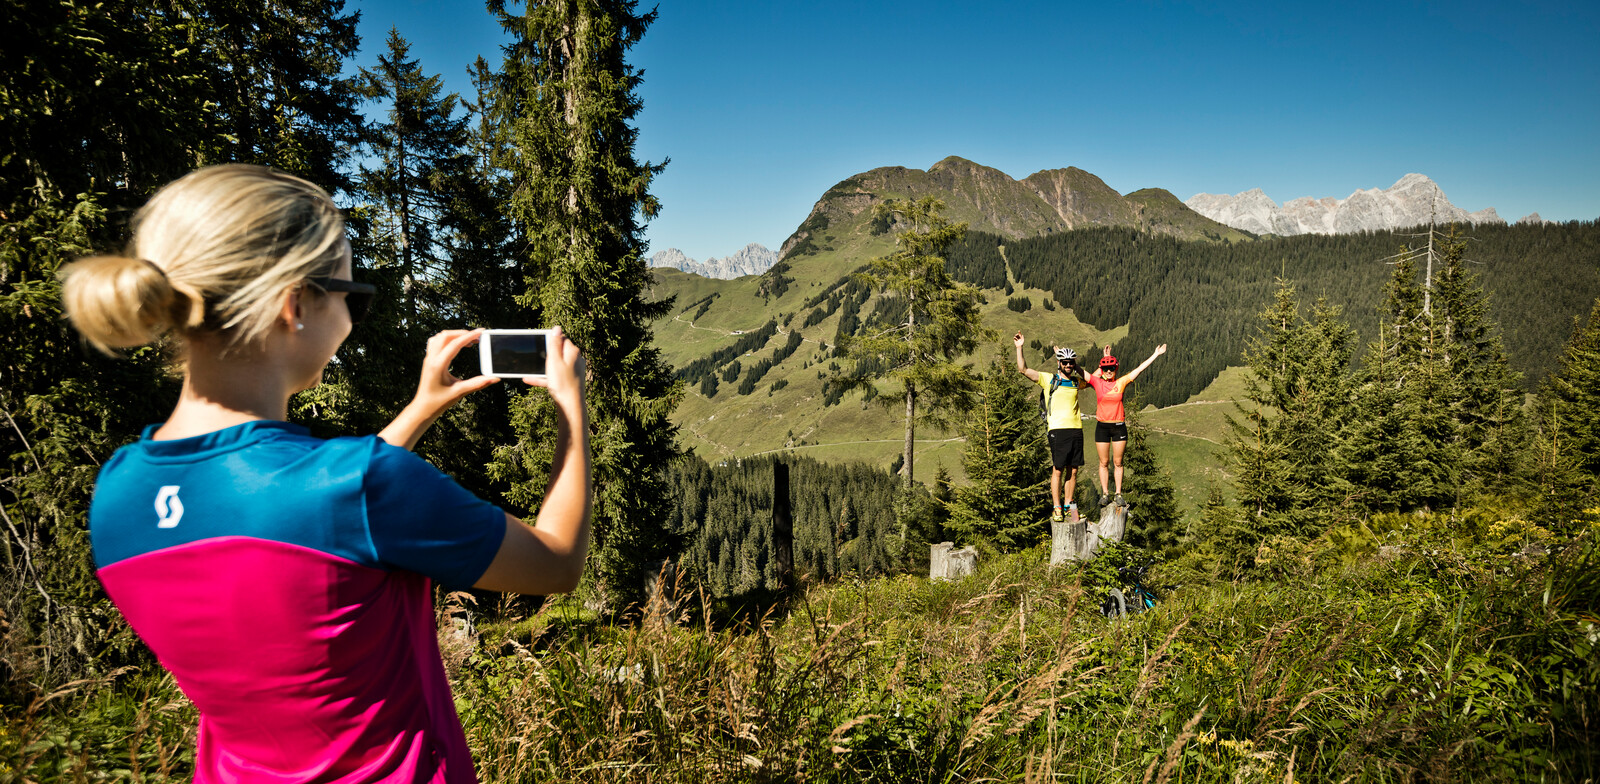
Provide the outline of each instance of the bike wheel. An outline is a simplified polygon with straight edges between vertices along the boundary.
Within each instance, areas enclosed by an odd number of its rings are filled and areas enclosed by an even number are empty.
[[[1101,604],[1101,612],[1105,617],[1114,619],[1128,615],[1127,603],[1125,596],[1119,588],[1112,588]]]

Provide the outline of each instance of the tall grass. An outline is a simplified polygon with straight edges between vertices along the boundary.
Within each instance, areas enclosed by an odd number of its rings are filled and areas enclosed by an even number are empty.
[[[958,583],[938,583],[907,577],[812,586],[765,613],[729,618],[692,599],[675,622],[617,626],[598,624],[571,603],[554,603],[532,622],[538,633],[520,637],[529,625],[488,624],[452,658],[458,707],[484,781],[839,782],[1070,781],[1584,781],[1599,778],[1600,587],[1593,541],[1586,539],[1541,561],[1439,550],[1318,570],[1284,581],[1183,586],[1149,613],[1113,622],[1098,616],[1094,570],[1049,569],[1043,548],[1003,558]],[[0,781],[160,780],[185,776],[193,716],[166,678],[124,673],[115,684],[92,684],[6,719],[0,739]]]
[[[475,661],[463,674],[458,692],[483,776],[490,780],[687,781],[1272,780],[1582,780],[1596,777],[1595,575],[1592,550],[1560,556],[1546,567],[1429,556],[1327,572],[1303,584],[1245,584],[1182,589],[1151,613],[1114,623],[1098,616],[1071,570],[1048,570],[1042,549],[1005,559],[960,583],[931,583],[910,577],[820,586],[744,629],[719,629],[701,617],[690,625],[607,628],[557,624],[543,650]]]

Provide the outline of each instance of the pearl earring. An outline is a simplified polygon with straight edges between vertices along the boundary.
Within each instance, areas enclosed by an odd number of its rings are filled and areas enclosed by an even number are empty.
[[[298,331],[302,331],[305,327],[304,323],[297,322],[294,328]]]

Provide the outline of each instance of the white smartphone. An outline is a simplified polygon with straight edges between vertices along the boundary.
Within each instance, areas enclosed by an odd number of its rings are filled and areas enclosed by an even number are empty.
[[[508,378],[542,378],[547,376],[547,358],[549,354],[549,340],[554,331],[549,329],[500,330],[492,329],[484,331],[479,340],[481,372],[486,375]]]

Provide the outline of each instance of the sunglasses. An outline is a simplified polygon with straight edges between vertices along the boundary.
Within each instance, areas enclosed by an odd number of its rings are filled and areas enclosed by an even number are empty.
[[[304,280],[326,293],[343,292],[347,294],[345,300],[352,323],[359,323],[366,317],[377,290],[376,285],[328,277],[311,277]]]

